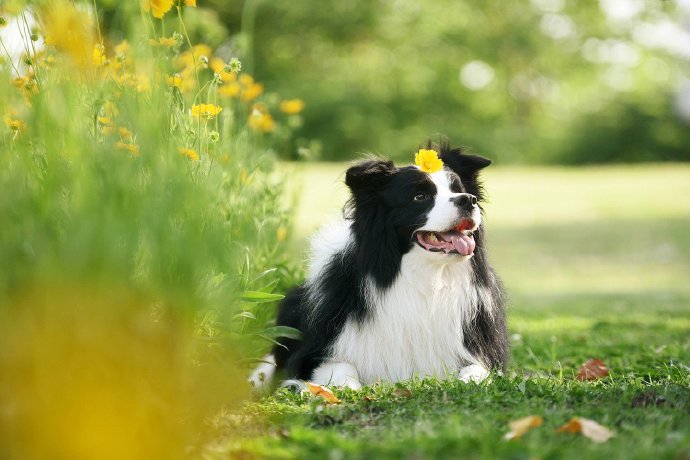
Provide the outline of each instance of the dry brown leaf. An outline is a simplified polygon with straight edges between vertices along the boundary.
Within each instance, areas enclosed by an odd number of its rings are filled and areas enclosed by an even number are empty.
[[[336,404],[341,402],[333,393],[331,390],[326,387],[316,384],[309,382],[305,382],[308,388],[310,393],[317,396],[320,396],[327,402]]]
[[[597,443],[604,443],[614,436],[612,431],[592,420],[580,417],[573,417],[573,418],[555,431],[560,432],[564,432],[579,433]]]
[[[609,375],[609,370],[605,364],[599,359],[595,358],[589,360],[584,363],[577,374],[576,379],[580,381],[596,380],[605,377]]]
[[[524,435],[528,431],[533,428],[540,427],[543,423],[543,419],[541,416],[531,415],[520,419],[509,422],[510,431],[504,435],[503,439],[508,440],[517,439]]]
[[[392,396],[396,397],[405,398],[412,398],[412,391],[406,388],[398,387],[393,390],[392,395]]]

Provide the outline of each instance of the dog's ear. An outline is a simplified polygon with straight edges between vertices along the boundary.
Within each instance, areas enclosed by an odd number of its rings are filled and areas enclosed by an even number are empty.
[[[349,168],[346,173],[345,183],[351,190],[354,194],[362,191],[373,190],[385,185],[397,169],[394,165],[392,161],[378,160],[366,160],[355,165]]]
[[[452,149],[448,144],[443,144],[440,149],[439,157],[441,158],[445,165],[452,169],[457,174],[458,174],[468,193],[475,195],[479,200],[483,200],[483,187],[478,177],[479,171],[491,164],[491,160],[478,155],[468,154],[463,153],[461,148]]]
[[[461,148],[452,149],[445,145],[441,147],[441,152],[439,156],[444,163],[454,171],[462,178],[475,176],[482,169],[490,165],[492,161],[479,155],[467,154],[463,153]]]

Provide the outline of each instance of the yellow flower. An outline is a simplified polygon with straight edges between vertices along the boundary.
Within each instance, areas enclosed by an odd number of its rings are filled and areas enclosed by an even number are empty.
[[[208,45],[202,44],[194,45],[191,49],[180,54],[175,61],[176,66],[180,68],[187,68],[193,70],[197,68],[197,66],[203,67],[200,62],[201,57],[204,56],[209,57],[212,53],[212,49]]]
[[[199,104],[192,106],[191,111],[192,115],[199,118],[210,119],[215,117],[223,110],[222,107],[212,104]]]
[[[19,89],[23,89],[28,83],[30,79],[26,76],[22,76],[24,77],[17,77],[11,80],[11,84],[17,88]]]
[[[176,87],[180,88],[180,86],[182,83],[182,77],[178,74],[175,75],[167,77],[167,85],[170,87]]]
[[[172,8],[173,4],[173,0],[141,0],[142,7],[146,13],[150,11],[153,16],[157,18],[161,18]]]
[[[178,152],[182,155],[186,157],[191,161],[198,161],[199,157],[196,151],[190,148],[178,148]]]
[[[439,171],[443,168],[443,161],[439,159],[436,151],[432,150],[424,149],[420,149],[415,155],[415,164],[420,167],[423,172],[431,173]]]
[[[2,117],[4,122],[12,131],[19,132],[26,130],[26,123],[21,120],[13,118],[7,114]]]
[[[129,130],[125,127],[120,127],[118,130],[119,135],[121,139],[130,143],[133,143],[134,138],[134,134]]]
[[[45,43],[54,47],[71,58],[73,62],[82,68],[86,69],[92,60],[94,46],[96,42],[95,37],[95,29],[92,18],[84,12],[77,10],[73,3],[62,0],[51,2],[50,7],[44,13],[45,29]]]
[[[100,130],[103,135],[108,136],[114,134],[115,130],[111,117],[102,116],[97,117],[98,125]]]
[[[209,65],[214,72],[220,75],[223,82],[236,81],[237,77],[235,73],[231,71],[227,71],[229,67],[222,59],[215,57],[210,60]]]
[[[240,83],[241,84],[246,87],[251,86],[254,82],[254,78],[250,75],[245,73],[241,75],[239,79]]]
[[[288,114],[298,114],[303,110],[304,106],[304,102],[299,99],[293,99],[289,100],[285,100],[281,102],[280,106],[280,110]]]
[[[129,151],[131,153],[136,156],[139,155],[139,147],[137,144],[131,143],[125,143],[120,141],[116,141],[115,146],[116,148]]]
[[[130,46],[126,39],[124,40],[114,47],[114,51],[116,55],[124,55],[128,54],[130,50]]]
[[[184,4],[187,6],[194,7],[198,6],[196,4],[196,0],[184,0]]]
[[[276,236],[277,240],[282,242],[283,241],[286,239],[288,233],[286,228],[282,226],[281,226],[277,229]]]
[[[223,85],[218,88],[218,94],[222,97],[235,97],[239,95],[240,91],[240,86],[235,82],[230,82],[230,83]]]
[[[259,105],[259,107],[255,106],[248,120],[249,125],[253,130],[257,131],[268,132],[272,132],[275,128],[275,122],[270,114],[264,112]]]
[[[172,47],[176,45],[178,41],[174,39],[176,38],[170,37],[161,37],[157,40],[153,39],[149,39],[149,45],[156,47],[160,46],[161,47]]]
[[[253,83],[242,92],[241,96],[241,100],[247,102],[253,100],[263,93],[263,88],[264,90],[263,84]]]
[[[107,62],[107,57],[105,53],[105,47],[98,43],[94,45],[93,52],[93,62],[95,66],[99,67],[105,65]]]

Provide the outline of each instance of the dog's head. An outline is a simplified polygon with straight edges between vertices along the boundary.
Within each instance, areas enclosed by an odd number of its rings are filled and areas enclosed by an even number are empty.
[[[412,250],[423,250],[433,260],[448,261],[469,259],[473,255],[478,243],[475,237],[482,223],[482,189],[478,179],[478,172],[492,162],[480,156],[465,154],[459,149],[452,149],[446,144],[435,149],[443,165],[438,171],[426,172],[418,166],[395,167],[392,162],[378,159],[364,161],[349,168],[346,174],[346,183],[351,190],[352,197],[347,207],[348,216],[353,220],[352,227],[356,240],[370,250],[373,255],[379,247],[388,246],[389,250],[404,254]]]

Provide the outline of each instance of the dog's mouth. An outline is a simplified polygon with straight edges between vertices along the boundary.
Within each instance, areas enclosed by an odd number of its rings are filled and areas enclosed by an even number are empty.
[[[432,252],[438,252],[446,254],[458,254],[464,256],[469,256],[473,254],[476,245],[473,234],[477,227],[475,223],[470,219],[463,219],[460,223],[453,228],[449,230],[439,232],[422,230],[415,233],[414,238],[418,245],[427,251]]]

